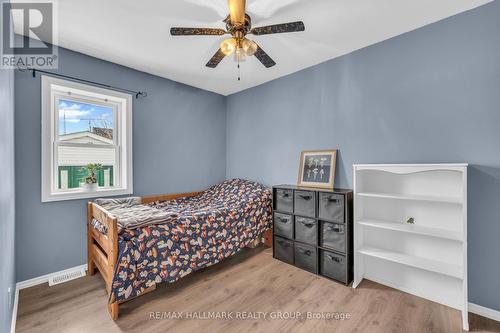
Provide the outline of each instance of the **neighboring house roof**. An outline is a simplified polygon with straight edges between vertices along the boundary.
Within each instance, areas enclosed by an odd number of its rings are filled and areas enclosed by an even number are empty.
[[[90,143],[105,144],[113,144],[113,140],[104,136],[93,133],[86,131],[82,131],[84,132],[77,132],[69,134],[61,135],[59,136],[59,140],[62,141],[80,143],[87,143],[92,142]]]

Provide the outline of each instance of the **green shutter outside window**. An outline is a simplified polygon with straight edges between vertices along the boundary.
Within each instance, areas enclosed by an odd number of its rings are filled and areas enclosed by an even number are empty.
[[[68,189],[79,188],[81,183],[85,182],[85,178],[87,177],[87,171],[85,167],[79,166],[60,166],[58,172],[58,179],[59,189],[61,189],[62,181],[62,171],[67,171],[68,174],[67,179],[68,185]],[[102,187],[104,184],[104,174],[105,170],[109,170],[110,178],[110,186],[113,186],[113,166],[103,166],[103,168],[98,171],[97,175],[98,185]]]

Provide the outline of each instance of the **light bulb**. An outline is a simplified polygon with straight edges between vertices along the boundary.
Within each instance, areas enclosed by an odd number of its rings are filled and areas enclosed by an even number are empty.
[[[236,41],[234,38],[230,38],[225,40],[221,43],[220,48],[221,52],[226,56],[228,56],[232,54],[236,49],[237,42]]]
[[[257,44],[253,41],[248,39],[244,39],[242,43],[242,46],[244,51],[247,56],[252,56],[256,53],[258,48]]]

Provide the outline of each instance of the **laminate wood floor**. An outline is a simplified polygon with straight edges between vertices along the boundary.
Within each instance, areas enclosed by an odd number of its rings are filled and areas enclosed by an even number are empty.
[[[21,290],[20,294],[16,332],[141,332],[225,332],[368,332],[372,333],[401,332],[461,332],[461,317],[459,311],[366,280],[355,290],[288,265],[272,258],[272,249],[257,248],[245,250],[224,262],[193,274],[174,284],[158,286],[157,290],[120,306],[120,318],[115,322],[110,319],[107,310],[107,297],[103,280],[99,275],[82,278],[51,287],[45,284]],[[350,317],[344,320],[310,319],[299,318],[277,319],[278,314],[286,315],[297,312],[307,316],[307,312],[320,313],[347,313]],[[500,332],[500,323],[470,314],[471,332]],[[193,319],[185,316],[224,315],[216,311],[224,311],[234,319]],[[259,314],[253,313],[254,318],[241,319],[237,317],[251,312],[266,312],[267,320],[255,319]],[[168,319],[160,317],[170,312],[176,312],[184,318]],[[153,312],[157,312],[161,319],[151,318]]]

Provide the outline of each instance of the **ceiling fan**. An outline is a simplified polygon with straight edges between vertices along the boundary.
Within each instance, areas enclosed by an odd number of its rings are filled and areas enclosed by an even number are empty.
[[[214,68],[221,62],[224,57],[229,56],[234,53],[234,57],[236,62],[244,61],[245,57],[254,55],[266,68],[270,68],[276,64],[272,58],[253,41],[247,38],[247,34],[260,35],[304,31],[305,27],[302,21],[293,22],[252,28],[251,23],[251,17],[245,13],[246,0],[228,0],[229,10],[230,13],[224,21],[227,30],[215,28],[194,28],[172,27],[170,32],[172,36],[205,35],[219,35],[229,34],[233,36],[227,39],[222,42],[219,49],[209,61],[206,65],[207,67]]]

